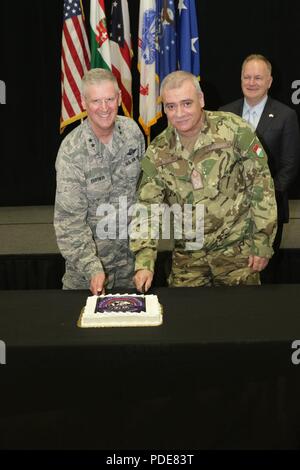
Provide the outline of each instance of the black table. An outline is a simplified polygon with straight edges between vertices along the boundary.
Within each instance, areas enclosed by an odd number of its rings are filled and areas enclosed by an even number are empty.
[[[267,285],[259,287],[154,289],[164,307],[164,321],[162,326],[151,328],[113,328],[83,329],[76,326],[77,319],[88,295],[88,291],[0,291],[0,339],[6,342],[6,365],[0,365],[1,406],[0,419],[0,448],[105,449],[181,449],[300,448],[299,416],[300,366],[291,364],[292,342],[300,337],[300,315],[297,303],[300,285]]]

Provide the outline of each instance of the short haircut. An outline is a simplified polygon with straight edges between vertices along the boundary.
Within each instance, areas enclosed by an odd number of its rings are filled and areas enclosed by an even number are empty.
[[[271,76],[272,72],[272,66],[269,60],[264,56],[260,54],[252,54],[248,56],[247,56],[243,62],[241,71],[243,72],[245,66],[248,62],[253,60],[262,61],[265,63]]]
[[[184,81],[188,80],[192,82],[194,86],[196,91],[201,95],[202,91],[198,80],[196,76],[191,73],[185,71],[179,70],[181,71],[176,71],[169,74],[164,78],[161,84],[160,91],[160,96],[163,97],[163,92],[164,94],[165,89],[175,89],[180,87]]]
[[[106,81],[109,81],[113,83],[117,94],[120,91],[116,77],[114,76],[110,70],[103,69],[99,68],[93,68],[85,73],[82,79],[82,92],[83,96],[85,96],[86,90],[89,85],[101,84],[102,83]]]

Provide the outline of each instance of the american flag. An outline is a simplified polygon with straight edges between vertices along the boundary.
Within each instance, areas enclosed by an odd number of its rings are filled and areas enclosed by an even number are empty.
[[[61,93],[62,97],[61,112],[61,122],[60,127],[62,132],[65,126],[87,115],[82,108],[81,99],[81,79],[85,72],[90,69],[90,51],[84,23],[83,14],[81,7],[80,0],[64,0],[64,19],[62,37],[61,74]]]
[[[127,0],[113,0],[112,4],[111,15],[110,42],[111,64],[113,74],[115,75],[122,93],[122,105],[124,114],[131,117],[132,115],[132,87],[131,64],[132,51],[131,42],[128,6]]]

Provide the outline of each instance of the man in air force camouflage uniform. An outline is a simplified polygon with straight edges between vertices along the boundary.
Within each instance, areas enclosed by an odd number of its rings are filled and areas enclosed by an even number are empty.
[[[148,235],[153,218],[151,204],[166,203],[170,206],[175,203],[180,205],[191,204],[192,208],[193,226],[195,228],[196,206],[202,203],[204,211],[204,242],[197,245],[197,240],[190,240],[184,232],[182,238],[175,241],[171,274],[169,280],[170,286],[195,286],[259,284],[259,272],[265,268],[273,252],[272,245],[276,228],[276,206],[273,183],[267,164],[267,158],[259,141],[250,126],[240,118],[230,113],[203,111],[204,99],[197,78],[187,72],[177,71],[167,76],[162,83],[161,94],[169,124],[168,128],[151,143],[142,162],[143,176],[139,189],[139,202],[147,207],[148,219],[136,221],[137,232],[140,224],[148,227]],[[139,290],[148,290],[152,281],[156,255],[157,239],[141,238],[135,235],[131,241],[131,248],[136,253],[135,278],[136,285]]]
[[[66,270],[63,280],[63,288],[68,289],[90,289],[93,294],[104,291],[104,287],[133,287],[134,257],[128,246],[127,226],[122,227],[123,232],[120,238],[118,222],[120,217],[124,222],[124,213],[127,213],[127,205],[119,207],[120,197],[130,205],[135,201],[136,187],[140,171],[140,160],[144,152],[144,137],[136,123],[131,119],[117,115],[121,97],[116,79],[108,70],[92,69],[83,77],[83,105],[87,112],[88,118],[68,135],[63,141],[59,150],[56,164],[57,176],[57,185],[54,220],[58,246],[66,261]],[[99,230],[99,223],[106,220],[109,226],[109,217],[112,222],[116,221],[116,233],[106,240]],[[103,204],[107,204],[109,215],[105,220],[106,215]],[[102,234],[106,229],[102,225]]]

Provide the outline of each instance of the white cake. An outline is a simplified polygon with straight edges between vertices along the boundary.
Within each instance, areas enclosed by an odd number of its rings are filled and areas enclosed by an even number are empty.
[[[78,323],[79,327],[101,327],[144,326],[157,326],[162,324],[162,310],[156,295],[115,294],[103,296],[91,296],[87,298],[87,301]]]

